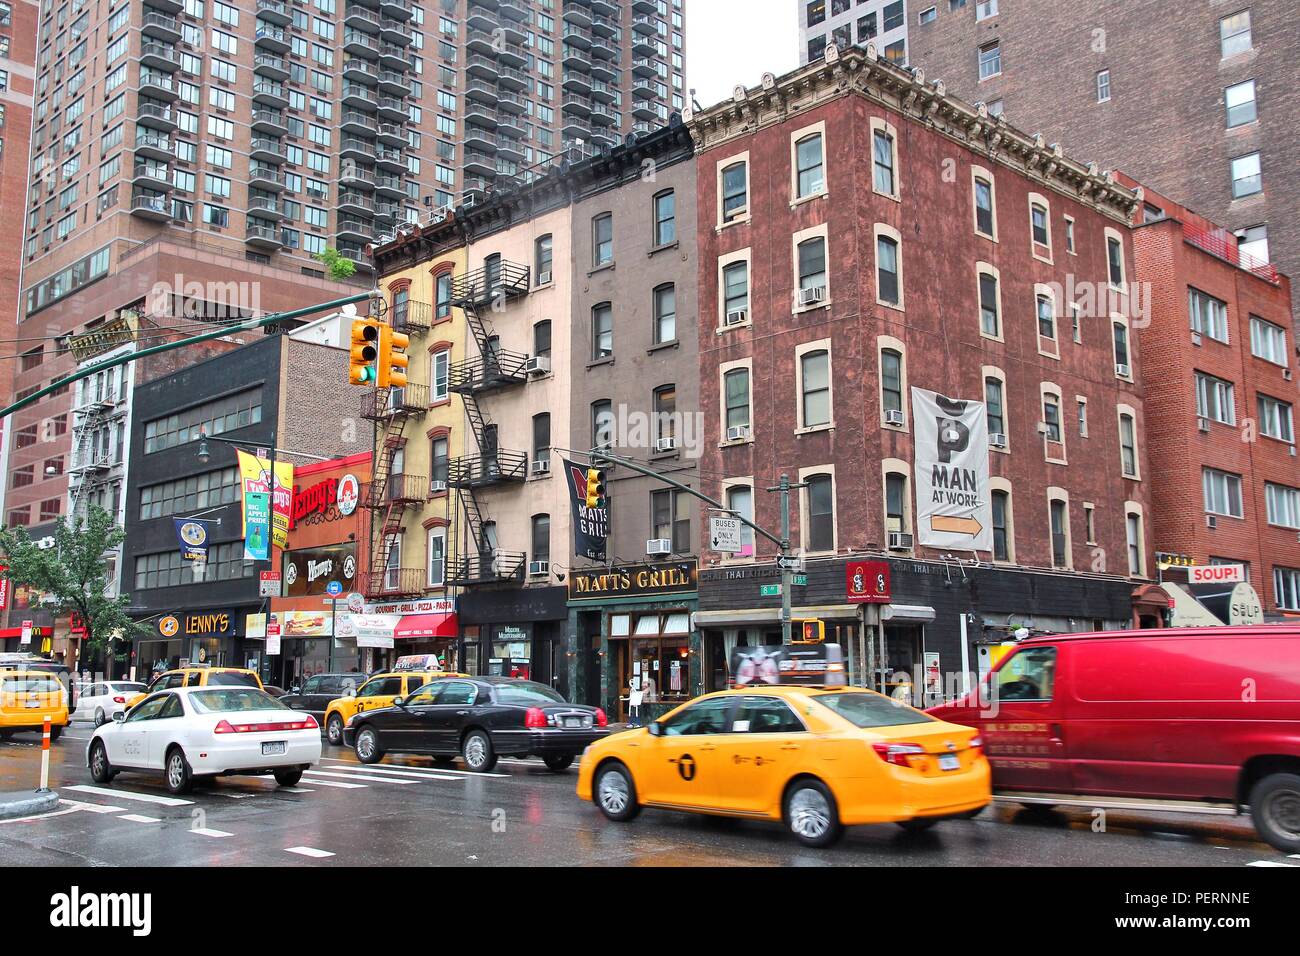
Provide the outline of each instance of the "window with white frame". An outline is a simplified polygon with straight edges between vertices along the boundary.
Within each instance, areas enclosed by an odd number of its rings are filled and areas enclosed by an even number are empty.
[[[1128,412],[1121,412],[1119,416],[1119,433],[1121,456],[1121,468],[1124,478],[1138,479],[1138,462],[1136,448],[1136,432],[1134,415]]]
[[[446,527],[435,527],[428,530],[427,538],[427,586],[431,588],[443,587],[445,583],[446,546]]]
[[[982,267],[977,264],[980,312],[980,325],[981,333],[991,338],[1002,338],[998,276],[992,267]]]
[[[896,168],[896,142],[891,130],[882,125],[872,127],[872,146],[873,188],[875,192],[892,197],[897,195]]]
[[[996,238],[996,224],[994,202],[994,189],[992,176],[977,173],[973,179],[973,197],[976,232],[990,238]]]
[[[1257,119],[1255,80],[1249,80],[1225,87],[1224,96],[1227,128],[1233,128],[1253,122]]]
[[[1189,287],[1189,318],[1192,331],[1224,343],[1229,342],[1226,303],[1193,287]]]
[[[1250,319],[1252,355],[1281,366],[1288,366],[1288,359],[1285,328],[1253,314]]]
[[[1041,339],[1046,339],[1054,342],[1056,338],[1056,320],[1053,302],[1050,295],[1040,292],[1036,297],[1036,309],[1038,333]]]
[[[1126,538],[1129,575],[1133,577],[1139,577],[1144,575],[1142,516],[1139,512],[1129,510],[1126,514]]]
[[[1059,569],[1068,569],[1071,565],[1071,550],[1069,536],[1069,511],[1068,500],[1060,497],[1051,497],[1049,501],[1049,518],[1052,567]]]
[[[1235,390],[1232,383],[1203,372],[1195,372],[1195,379],[1197,410],[1197,416],[1229,425],[1235,425]]]
[[[728,508],[737,515],[749,521],[753,521],[753,487],[748,485],[731,485],[726,490],[725,502]],[[732,555],[733,558],[744,558],[753,556],[755,539],[753,529],[747,525],[741,524],[741,549]]]
[[[908,475],[904,472],[890,470],[885,475],[885,529],[888,534],[905,534],[910,532],[908,505],[910,498],[908,491]]]
[[[1300,610],[1300,569],[1280,567],[1274,567],[1273,578],[1275,600],[1279,608],[1291,610]]]
[[[1096,75],[1096,98],[1098,103],[1108,102],[1111,98],[1111,93],[1110,70],[1100,70]]]
[[[1244,513],[1242,507],[1241,476],[1205,466],[1203,470],[1203,495],[1205,511],[1210,514],[1241,518]]]
[[[1261,154],[1257,151],[1231,159],[1231,185],[1233,198],[1240,198],[1262,192],[1262,177]]]
[[[1253,48],[1251,29],[1250,10],[1243,10],[1237,13],[1221,18],[1219,22],[1221,49],[1221,58],[1225,59],[1231,56],[1248,51]]]
[[[726,370],[723,374],[723,393],[724,421],[728,436],[736,434],[739,429],[749,430],[751,426],[750,371],[748,367],[737,367]]]
[[[799,243],[797,247],[799,306],[815,305],[827,299],[826,239],[822,236],[815,236]]]
[[[1011,505],[1011,492],[1004,489],[992,490],[990,497],[993,535],[993,560],[1006,562],[1012,560],[1013,550]]]
[[[877,297],[879,302],[896,307],[901,307],[902,302],[901,257],[900,243],[897,236],[885,234],[880,226],[877,226],[876,245],[877,269]]]
[[[1004,395],[1004,384],[1001,378],[990,375],[986,375],[985,382],[986,418],[988,431],[991,436],[998,435],[1005,436],[1006,430]]]
[[[1047,441],[1057,443],[1061,442],[1063,438],[1061,426],[1060,395],[1046,390],[1043,394],[1043,417]]]
[[[820,348],[811,351],[803,352],[799,357],[800,404],[799,409],[800,427],[806,429],[830,425],[832,421],[830,353],[828,349]]]
[[[748,190],[747,161],[738,161],[723,168],[720,173],[721,189],[721,221],[725,224],[747,216],[748,212]]]
[[[1000,42],[995,42],[979,47],[978,54],[979,77],[980,81],[999,75],[1001,71]]]
[[[743,259],[723,265],[721,286],[723,303],[722,327],[747,322],[749,317],[749,265],[747,260]]]
[[[1265,482],[1265,491],[1267,522],[1272,525],[1300,530],[1300,489],[1271,482]]]
[[[1129,335],[1127,323],[1119,320],[1113,320],[1113,347],[1115,366],[1115,373],[1117,377],[1130,378],[1132,373],[1129,350]]]
[[[804,491],[805,499],[807,536],[804,542],[805,550],[812,553],[831,552],[835,550],[835,508],[833,475],[828,474],[810,474],[801,479],[807,486]]]
[[[1261,434],[1289,443],[1294,442],[1293,411],[1291,403],[1257,392],[1257,410]]]
[[[824,142],[822,134],[814,133],[797,141],[795,145],[796,171],[796,199],[802,199],[826,192],[825,181]]]
[[[976,18],[977,22],[993,16],[998,13],[998,4],[997,0],[977,0],[976,7]]]
[[[449,386],[449,375],[450,353],[447,349],[434,352],[430,359],[430,380],[432,401],[436,402],[448,399],[450,395]]]

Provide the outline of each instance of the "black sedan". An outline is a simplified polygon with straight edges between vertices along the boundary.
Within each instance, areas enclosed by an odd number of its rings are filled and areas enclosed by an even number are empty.
[[[470,770],[477,772],[492,771],[499,756],[540,756],[548,768],[558,772],[567,769],[587,745],[608,735],[606,714],[599,708],[569,703],[551,687],[530,681],[500,677],[436,679],[405,698],[398,698],[391,707],[359,713],[344,730],[344,744],[354,747],[360,762],[377,763],[386,753],[431,754],[436,763],[449,763],[460,754]]]
[[[342,673],[324,673],[310,676],[300,688],[296,687],[281,698],[281,702],[292,709],[310,713],[323,729],[325,726],[325,713],[331,701],[347,695],[349,690],[354,691],[365,682],[366,676],[359,672],[344,672]]]

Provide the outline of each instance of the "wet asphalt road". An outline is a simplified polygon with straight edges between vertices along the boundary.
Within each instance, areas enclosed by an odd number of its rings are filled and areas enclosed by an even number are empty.
[[[630,824],[612,824],[575,796],[576,773],[552,774],[538,761],[503,760],[490,776],[436,767],[426,758],[389,757],[377,767],[362,766],[350,751],[326,746],[322,761],[292,790],[278,788],[270,778],[225,778],[182,799],[169,796],[160,777],[125,774],[98,788],[83,765],[89,725],[76,725],[52,746],[51,783],[64,801],[58,812],[30,820],[0,821],[0,866],[172,866],[176,865],[471,866],[515,865],[580,866],[982,866],[1189,866],[1300,865],[1257,840],[1247,819],[1109,813],[1105,832],[1094,832],[1087,811],[1031,814],[1015,806],[996,806],[974,820],[946,822],[923,834],[909,835],[892,825],[854,828],[840,845],[826,852],[801,848],[777,826],[647,810]],[[22,735],[0,746],[0,792],[34,788],[39,778],[39,738]]]

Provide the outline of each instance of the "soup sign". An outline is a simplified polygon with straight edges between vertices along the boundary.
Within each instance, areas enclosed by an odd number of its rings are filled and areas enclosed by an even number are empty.
[[[1221,565],[1193,566],[1189,568],[1189,583],[1199,584],[1238,583],[1246,581],[1245,566],[1241,564],[1225,564]]]

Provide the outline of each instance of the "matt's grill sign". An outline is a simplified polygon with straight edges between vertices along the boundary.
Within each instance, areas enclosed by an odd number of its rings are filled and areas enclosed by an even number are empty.
[[[618,568],[572,571],[569,578],[568,594],[570,600],[596,600],[620,597],[644,597],[695,592],[698,588],[698,567],[695,561],[647,565],[640,565]]]

